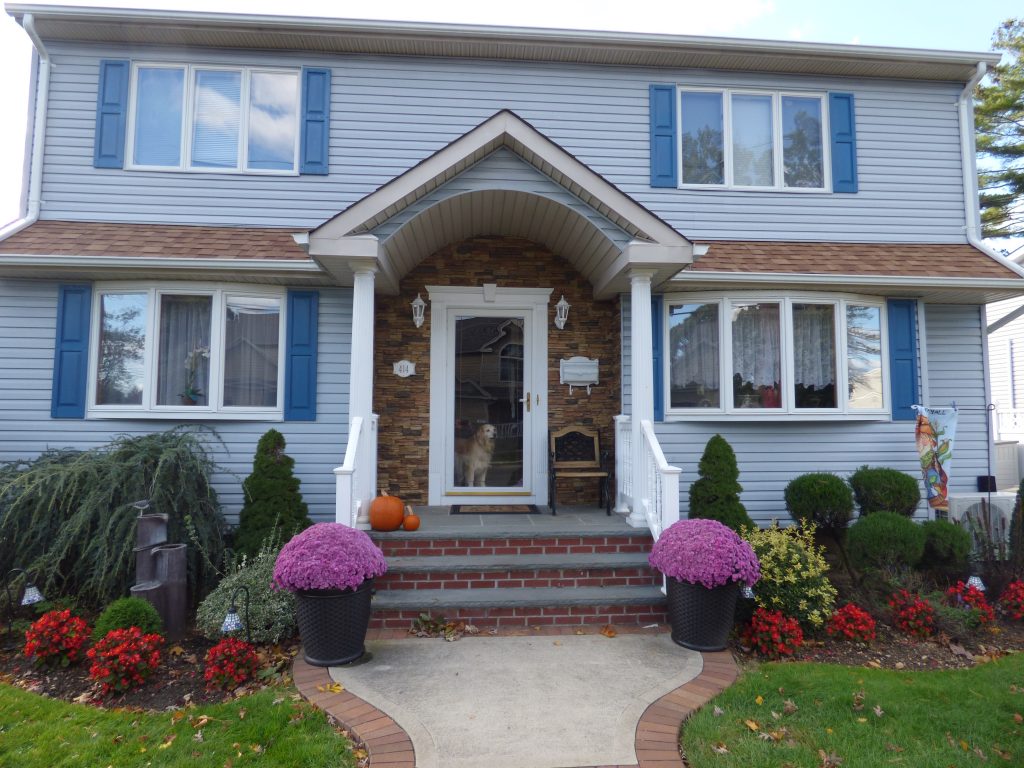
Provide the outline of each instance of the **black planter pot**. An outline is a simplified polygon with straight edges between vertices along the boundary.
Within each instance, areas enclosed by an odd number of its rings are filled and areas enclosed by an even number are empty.
[[[372,579],[367,579],[355,590],[323,590],[296,592],[297,620],[306,663],[316,666],[339,666],[359,659],[365,651],[365,640],[371,613]]]
[[[725,649],[734,621],[735,608],[740,586],[736,581],[711,589],[700,585],[667,578],[667,604],[672,640],[683,647],[699,651],[718,651]]]

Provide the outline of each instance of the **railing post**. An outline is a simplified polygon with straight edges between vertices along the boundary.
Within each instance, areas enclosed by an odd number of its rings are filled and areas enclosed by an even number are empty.
[[[615,437],[615,513],[625,515],[630,513],[630,500],[627,495],[631,486],[631,447],[629,439],[629,433],[631,429],[630,419],[628,415],[619,414],[614,417]]]
[[[662,484],[662,509],[661,530],[663,531],[680,519],[680,482],[681,468],[672,466],[662,468],[660,477]]]

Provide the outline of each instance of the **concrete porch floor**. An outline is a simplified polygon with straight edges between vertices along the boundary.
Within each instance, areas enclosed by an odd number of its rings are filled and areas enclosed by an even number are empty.
[[[421,528],[415,532],[374,533],[374,537],[427,538],[462,534],[496,536],[509,535],[513,536],[580,533],[613,535],[638,530],[627,525],[624,515],[613,514],[609,517],[603,508],[588,506],[560,506],[557,515],[552,515],[548,507],[538,506],[538,514],[451,514],[448,506],[424,506],[414,507],[414,511],[421,519]]]

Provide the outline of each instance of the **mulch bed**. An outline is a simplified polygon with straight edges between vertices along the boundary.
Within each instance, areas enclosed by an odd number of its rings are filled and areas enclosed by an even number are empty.
[[[108,708],[130,708],[159,711],[186,706],[220,702],[251,691],[253,687],[262,687],[264,680],[232,692],[207,689],[203,678],[205,653],[214,643],[198,635],[190,635],[178,643],[167,643],[162,650],[160,665],[143,686],[120,695],[112,694],[105,698],[99,696],[99,686],[90,681],[88,660],[66,668],[37,667],[21,653],[20,648],[0,651],[0,681],[46,696],[70,702],[87,703]],[[265,679],[266,683],[281,681],[281,676],[290,675],[290,663],[298,648],[296,644],[259,649],[261,660],[274,669],[276,674]]]

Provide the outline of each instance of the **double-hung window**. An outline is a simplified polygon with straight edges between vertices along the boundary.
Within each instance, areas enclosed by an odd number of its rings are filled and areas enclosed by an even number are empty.
[[[688,88],[684,87],[679,90],[680,182],[682,186],[712,186],[749,189],[823,191],[830,189],[825,94],[819,94]]]
[[[299,70],[152,63],[134,63],[132,71],[127,153],[127,167],[136,169],[293,174],[298,170],[299,136]]]
[[[689,295],[666,299],[664,320],[668,347],[665,365],[667,412],[683,414],[812,415],[870,416],[887,414],[884,304],[868,297],[780,295],[725,296]]]
[[[200,289],[171,287],[101,287],[96,291],[91,358],[90,412],[92,416],[112,416],[142,412],[150,415],[243,417],[247,414],[262,417],[280,415],[282,407],[283,294],[227,287]]]

